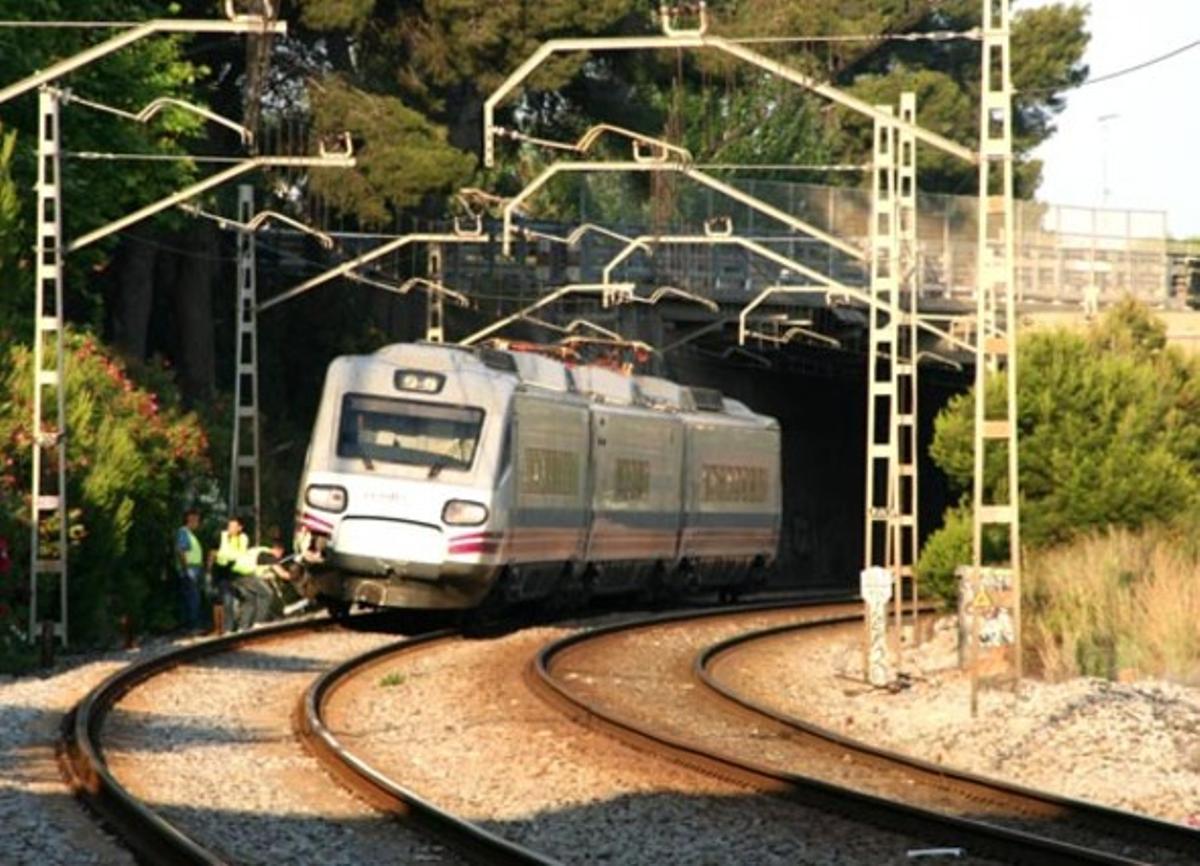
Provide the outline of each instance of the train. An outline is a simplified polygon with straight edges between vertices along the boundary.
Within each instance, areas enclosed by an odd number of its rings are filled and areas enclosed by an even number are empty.
[[[731,597],[762,582],[777,553],[781,516],[781,437],[779,423],[712,389],[681,386],[668,380],[591,365],[571,365],[541,353],[434,343],[401,343],[368,354],[338,357],[329,364],[305,462],[296,505],[295,560],[301,565],[301,591],[338,612],[354,604],[379,607],[465,609],[551,598],[585,600],[596,595],[623,593],[678,594],[697,589]]]

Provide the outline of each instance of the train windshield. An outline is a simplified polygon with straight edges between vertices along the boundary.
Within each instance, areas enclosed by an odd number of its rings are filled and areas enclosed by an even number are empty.
[[[442,469],[467,469],[471,466],[477,446],[484,417],[484,410],[399,399],[350,394],[344,396],[339,429],[337,451],[338,457],[361,458],[370,470],[375,461],[430,467],[431,476]]]

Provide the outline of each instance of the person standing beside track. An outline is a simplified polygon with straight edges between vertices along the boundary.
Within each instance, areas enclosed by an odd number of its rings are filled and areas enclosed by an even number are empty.
[[[185,512],[183,525],[177,530],[175,543],[176,561],[176,572],[182,606],[183,619],[186,629],[193,632],[198,629],[200,620],[200,585],[202,577],[204,559],[202,546],[195,534],[200,522],[199,512],[193,507]]]
[[[271,606],[275,596],[265,578],[273,575],[285,579],[289,579],[287,572],[280,564],[283,557],[283,546],[277,542],[269,547],[253,547],[238,556],[233,566],[234,579],[233,586],[241,597],[236,624],[238,631],[248,629],[254,624],[268,621],[271,617]]]
[[[229,633],[234,629],[236,597],[233,585],[234,577],[234,566],[240,556],[249,549],[249,541],[239,517],[231,516],[228,521],[226,529],[220,533],[219,544],[214,557],[213,578],[218,601],[222,610],[221,633]],[[214,613],[214,630],[217,626],[216,617]]]

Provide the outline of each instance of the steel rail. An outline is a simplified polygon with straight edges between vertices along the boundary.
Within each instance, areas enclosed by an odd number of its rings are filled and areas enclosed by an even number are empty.
[[[483,863],[549,866],[558,862],[441,809],[387,776],[347,749],[324,722],[323,711],[333,694],[353,677],[398,655],[427,649],[431,644],[453,640],[461,635],[455,630],[443,630],[385,645],[345,661],[320,676],[307,690],[298,709],[296,725],[305,744],[319,761],[341,782],[377,806],[413,821],[423,830],[440,839],[471,858]]]
[[[816,808],[830,811],[894,832],[905,832],[963,846],[973,854],[980,853],[1011,861],[1045,864],[1109,864],[1125,866],[1141,862],[967,819],[950,816],[715,752],[697,742],[654,731],[573,694],[569,687],[555,678],[551,670],[554,660],[567,650],[620,633],[687,621],[795,607],[793,603],[758,607],[717,608],[701,613],[677,613],[575,633],[542,648],[528,670],[530,683],[545,699],[581,723],[601,730],[625,742],[694,769]],[[841,613],[819,618],[814,624],[833,625],[860,621],[861,613]]]
[[[63,719],[58,747],[59,764],[69,788],[144,861],[159,864],[222,864],[224,860],[172,824],[128,791],[108,769],[99,737],[106,716],[121,698],[139,685],[173,668],[234,648],[304,631],[315,631],[337,627],[339,623],[330,618],[290,621],[198,642],[143,662],[130,665],[112,674],[80,701]],[[347,618],[349,622],[363,623],[384,618],[386,614],[370,613]]]
[[[985,789],[1002,792],[1005,796],[1026,801],[1028,809],[1059,820],[1074,820],[1126,843],[1149,844],[1174,850],[1200,861],[1200,830],[1127,811],[1041,791],[938,764],[888,749],[871,745],[769,707],[746,696],[720,680],[712,669],[722,656],[729,657],[753,643],[812,628],[810,622],[770,627],[743,633],[709,646],[696,656],[693,674],[709,689],[742,708],[805,735],[854,752],[870,755],[905,768],[917,775],[936,780],[942,784],[969,789]]]

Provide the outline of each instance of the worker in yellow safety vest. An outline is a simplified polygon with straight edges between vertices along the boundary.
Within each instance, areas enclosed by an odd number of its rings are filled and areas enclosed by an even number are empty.
[[[268,621],[271,617],[271,607],[274,594],[265,579],[273,576],[288,580],[288,573],[280,563],[283,557],[283,546],[276,543],[270,546],[251,547],[238,556],[232,567],[234,575],[233,585],[240,599],[236,623],[237,630],[245,630],[256,623]]]
[[[227,633],[233,630],[235,616],[236,594],[233,586],[234,576],[233,567],[238,558],[249,549],[249,540],[239,517],[231,516],[228,521],[226,530],[220,532],[219,545],[213,556],[215,560],[212,570],[216,598],[223,610],[223,631]]]

